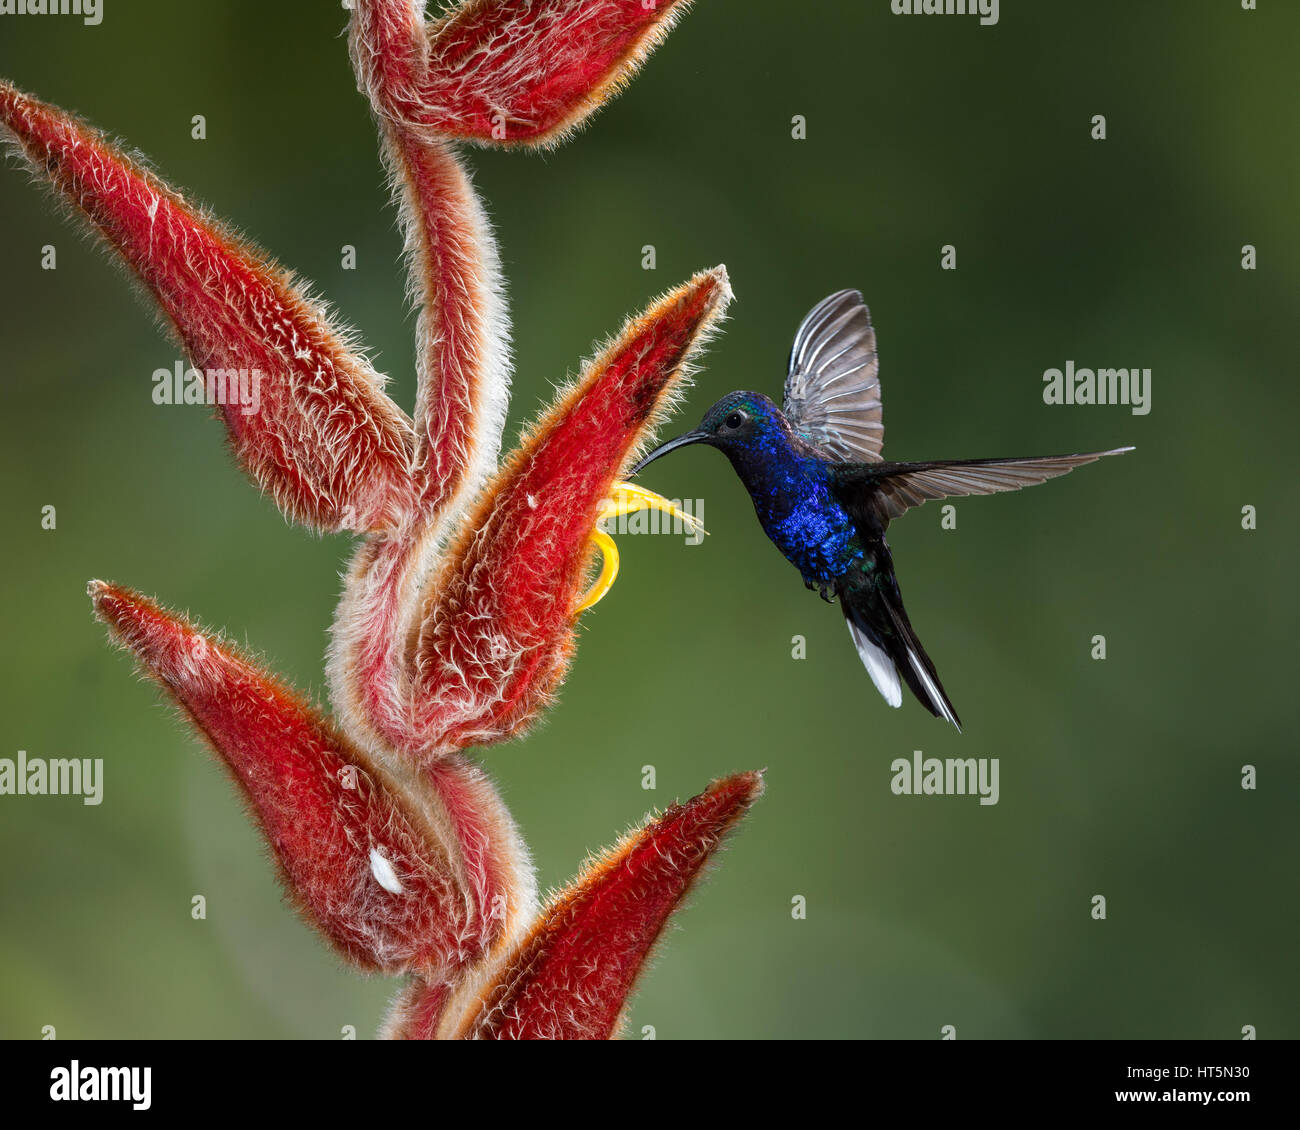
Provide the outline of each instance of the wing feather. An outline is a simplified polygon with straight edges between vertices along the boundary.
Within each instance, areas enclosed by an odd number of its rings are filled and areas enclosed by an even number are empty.
[[[783,410],[799,435],[838,462],[879,462],[883,443],[883,413],[874,328],[860,291],[842,290],[827,297],[810,311],[797,332],[790,355]]]
[[[1014,491],[1041,483],[1104,457],[1133,450],[1126,447],[1108,451],[1046,457],[1034,457],[1000,460],[970,460],[928,463],[901,463],[873,469],[872,478],[878,492],[879,503],[888,519],[897,518],[907,510],[931,500]]]

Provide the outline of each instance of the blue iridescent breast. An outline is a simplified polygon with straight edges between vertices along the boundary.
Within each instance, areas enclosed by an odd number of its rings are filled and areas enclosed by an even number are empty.
[[[806,580],[827,583],[843,575],[863,554],[853,521],[833,493],[817,465],[805,466],[803,459],[779,460],[751,491],[757,515],[767,535]]]

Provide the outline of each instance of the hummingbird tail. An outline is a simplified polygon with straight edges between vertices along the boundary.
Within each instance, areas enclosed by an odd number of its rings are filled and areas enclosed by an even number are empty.
[[[889,705],[896,708],[901,707],[902,700],[900,680],[897,667],[893,659],[865,625],[860,626],[849,604],[842,603],[850,634],[861,659],[878,691]]]
[[[935,716],[947,720],[960,732],[960,720],[940,681],[935,668],[912,628],[905,611],[890,600],[877,598],[875,604],[883,631],[874,630],[867,614],[848,600],[841,601],[858,652],[880,693],[893,707],[901,704],[900,675],[920,702]]]

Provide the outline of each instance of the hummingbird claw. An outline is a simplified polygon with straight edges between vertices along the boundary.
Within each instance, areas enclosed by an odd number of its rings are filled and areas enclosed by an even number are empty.
[[[644,509],[658,510],[680,520],[690,533],[707,533],[699,519],[680,510],[674,503],[652,491],[626,482],[615,483],[612,497],[601,505],[597,517],[597,524],[590,536],[591,542],[600,550],[602,557],[601,571],[576,608],[574,615],[582,613],[597,604],[613,586],[619,571],[619,554],[614,539],[598,524],[608,519],[625,515]]]

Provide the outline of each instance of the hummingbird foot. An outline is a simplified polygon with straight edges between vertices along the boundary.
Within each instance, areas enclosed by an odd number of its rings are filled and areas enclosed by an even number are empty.
[[[819,581],[804,578],[805,588],[810,591],[817,591],[823,600],[829,603],[834,603],[837,595],[829,582]]]
[[[602,561],[600,573],[577,606],[574,615],[579,614],[591,608],[603,598],[613,586],[619,571],[619,553],[613,538],[599,524],[609,519],[624,516],[640,510],[657,510],[681,521],[689,533],[707,533],[699,519],[680,510],[674,503],[652,491],[629,483],[616,483],[611,498],[602,503],[597,516],[597,524],[590,535],[590,542],[601,551]]]

